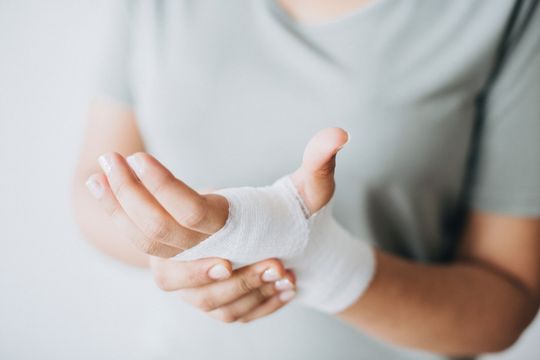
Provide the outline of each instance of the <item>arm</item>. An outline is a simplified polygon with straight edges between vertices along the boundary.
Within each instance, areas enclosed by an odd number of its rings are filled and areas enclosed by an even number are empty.
[[[87,178],[100,170],[97,161],[99,155],[106,152],[115,151],[124,154],[128,154],[143,150],[144,146],[137,128],[135,116],[129,108],[116,102],[103,100],[97,100],[91,106],[89,113],[88,123],[85,131],[83,144],[77,164],[72,191],[72,200],[75,216],[79,226],[88,241],[105,253],[121,261],[137,266],[148,267],[148,256],[134,247],[128,237],[121,231],[111,224],[111,218],[102,210],[100,205],[90,195],[85,185]]]
[[[342,318],[374,335],[399,344],[450,354],[468,354],[499,350],[510,345],[529,323],[537,309],[540,284],[538,262],[540,250],[537,240],[540,229],[539,221],[507,218],[502,216],[476,214],[472,217],[459,260],[454,265],[423,265],[413,263],[378,252],[379,269],[370,287],[356,303],[340,314]],[[114,156],[115,165],[107,175],[113,189],[118,188],[116,183],[121,179],[131,184],[120,193],[108,191],[107,196],[112,202],[116,198],[127,213],[133,212],[137,207],[121,199],[131,194],[150,192],[180,220],[184,218],[184,209],[174,209],[170,206],[181,203],[187,205],[192,201],[191,196],[183,195],[186,185],[176,179],[154,159],[142,153],[136,156],[143,164],[143,171],[136,170],[147,191],[128,179],[132,175],[122,157]],[[315,136],[306,149],[302,166],[293,176],[297,178],[297,188],[312,212],[329,201],[333,192],[333,171],[336,156],[320,156],[326,153],[332,154],[344,144],[343,132],[330,130]],[[226,288],[217,291],[201,290],[190,302],[207,311],[218,311],[222,319],[242,319],[230,308],[224,308],[220,300]],[[168,283],[166,290],[179,290],[184,288],[183,282],[171,282],[175,272],[165,269],[159,275],[160,283]],[[198,218],[194,226],[212,222],[210,212],[206,210],[206,216]],[[168,206],[164,205],[172,198],[177,199]],[[516,257],[520,261],[516,267]]]
[[[476,212],[471,215],[457,260],[450,265],[431,265],[415,263],[379,251],[377,273],[369,289],[358,301],[338,316],[372,335],[397,344],[452,355],[466,355],[500,351],[512,345],[534,317],[540,304],[540,220],[512,217],[494,214]]]

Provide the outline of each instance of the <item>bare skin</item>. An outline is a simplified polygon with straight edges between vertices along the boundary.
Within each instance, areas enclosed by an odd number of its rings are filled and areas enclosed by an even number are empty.
[[[377,250],[377,273],[367,292],[338,316],[349,323],[382,340],[409,347],[453,355],[467,355],[499,351],[511,346],[534,317],[540,305],[540,220],[473,211],[470,215],[457,260],[450,264],[420,264]],[[123,156],[144,151],[134,114],[117,104],[100,102],[93,105],[74,185],[74,206],[78,221],[87,238],[104,252],[124,262],[138,266],[149,266],[159,287],[168,291],[180,291],[185,300],[222,321],[250,321],[268,315],[282,307],[290,298],[279,298],[282,293],[294,294],[294,274],[283,266],[278,259],[270,259],[233,272],[227,259],[207,259],[180,263],[149,255],[171,256],[203,240],[224,222],[227,214],[222,199],[205,196],[179,182],[153,159],[145,154],[139,154],[156,167],[151,171],[156,177],[164,176],[177,185],[174,197],[188,201],[202,197],[210,208],[206,219],[171,218],[171,212],[165,210],[169,196],[147,194],[135,204],[118,200],[116,193],[124,186],[111,187],[111,174],[105,175],[97,165],[96,158],[103,153],[109,154],[130,184],[137,184]],[[334,160],[332,156],[345,138],[337,135],[315,141],[311,152],[306,150],[305,162],[294,175],[295,183],[311,208],[316,209],[327,202],[334,190],[333,172]],[[278,0],[283,9],[299,22],[315,24],[336,20],[366,4],[370,0]],[[183,229],[171,232],[177,236],[163,235],[172,233],[159,231],[160,227],[132,226],[137,211],[149,211]],[[83,185],[91,174],[104,186],[104,194],[100,201],[93,199]],[[118,226],[118,208],[132,214],[126,227]],[[210,269],[219,264],[225,269],[219,278],[212,278]],[[287,280],[285,289],[279,290],[275,279]],[[274,268],[272,280],[264,280],[263,273]],[[152,231],[134,236],[133,229]],[[325,154],[317,156],[317,147]],[[145,180],[141,179],[141,184],[145,189]]]
[[[315,25],[336,20],[350,13],[375,0],[342,0],[338,1],[324,0],[278,0],[279,5],[293,18],[297,21],[302,23]]]

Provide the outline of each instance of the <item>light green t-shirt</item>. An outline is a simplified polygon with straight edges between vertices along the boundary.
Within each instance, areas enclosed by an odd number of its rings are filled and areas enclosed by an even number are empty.
[[[473,209],[531,217],[540,216],[540,17],[536,14],[518,46],[514,49],[492,91],[480,145],[480,158],[473,170],[466,167],[475,112],[475,98],[492,68],[496,49],[513,0],[376,0],[351,14],[320,25],[297,24],[274,0],[167,0],[161,1],[129,1],[121,9],[104,56],[99,92],[134,107],[147,149],[184,181],[196,188],[217,188],[246,185],[265,185],[298,167],[305,144],[316,131],[333,125],[348,129],[352,139],[337,159],[335,214],[339,221],[360,239],[368,239],[384,249],[417,261],[438,262],[446,260],[457,239],[448,231],[467,170],[476,172],[468,204]],[[167,294],[160,309],[149,309],[149,330],[153,335],[137,344],[146,358],[209,359],[420,359],[432,356],[408,351],[375,341],[332,317],[292,304],[276,314],[248,325],[224,325],[209,319]]]

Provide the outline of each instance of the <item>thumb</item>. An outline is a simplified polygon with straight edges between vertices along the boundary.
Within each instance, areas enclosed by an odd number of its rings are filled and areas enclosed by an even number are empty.
[[[327,128],[314,135],[305,148],[301,167],[292,175],[292,179],[310,212],[314,213],[324,206],[331,198],[333,194],[335,186],[334,178],[335,162],[336,155],[339,150],[345,146],[349,139],[349,133],[340,128]]]

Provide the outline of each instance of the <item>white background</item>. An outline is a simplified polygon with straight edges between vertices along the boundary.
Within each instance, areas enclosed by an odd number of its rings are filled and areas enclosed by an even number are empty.
[[[70,212],[69,193],[72,173],[83,127],[96,52],[103,37],[108,14],[108,5],[106,0],[83,1],[69,0],[44,1],[32,0],[0,0],[0,290],[0,359],[139,359],[138,338],[151,335],[143,328],[139,309],[155,306],[159,294],[145,271],[128,268],[104,257],[88,246],[79,235]],[[536,321],[516,346],[506,353],[488,359],[540,360],[540,321]]]

